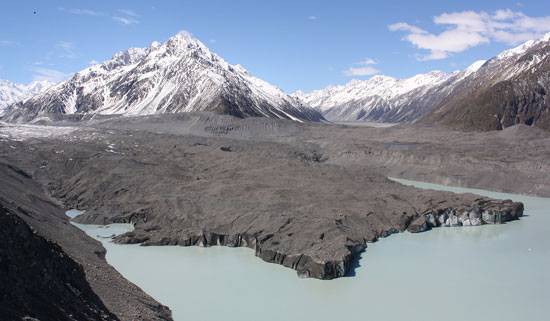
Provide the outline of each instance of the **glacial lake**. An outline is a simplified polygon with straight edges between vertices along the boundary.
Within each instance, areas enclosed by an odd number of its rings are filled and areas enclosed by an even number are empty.
[[[298,278],[295,271],[275,264],[267,263],[254,256],[254,250],[244,248],[212,247],[208,248],[168,246],[142,247],[138,245],[117,245],[97,235],[108,236],[130,230],[132,225],[118,224],[108,227],[74,224],[101,241],[107,250],[107,261],[125,277],[171,309],[175,320],[247,320],[254,321],[331,320],[416,320],[547,321],[550,315],[550,199],[530,197],[400,180],[396,180],[404,184],[459,193],[470,192],[491,197],[525,202],[525,218],[502,225],[487,225],[479,227],[438,228],[420,234],[400,233],[370,244],[360,260],[354,276],[328,281]]]

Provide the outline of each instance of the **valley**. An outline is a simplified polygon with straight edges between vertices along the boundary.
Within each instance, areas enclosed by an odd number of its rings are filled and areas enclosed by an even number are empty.
[[[162,43],[120,51],[107,61],[94,63],[57,84],[38,81],[25,86],[3,81],[0,85],[0,175],[3,181],[0,202],[3,241],[11,243],[2,253],[3,282],[11,287],[0,296],[0,313],[17,319],[172,320],[172,312],[143,290],[123,277],[106,259],[105,244],[90,237],[70,223],[106,225],[120,222],[134,226],[127,233],[105,236],[120,245],[202,247],[222,246],[250,248],[258,259],[296,271],[296,278],[331,280],[354,276],[360,260],[368,260],[370,246],[383,247],[382,239],[442,229],[482,229],[481,225],[516,225],[524,221],[525,203],[467,193],[419,188],[395,181],[401,179],[498,192],[550,199],[550,134],[548,105],[550,34],[448,74],[437,70],[405,79],[379,75],[311,92],[289,94],[248,72],[243,66],[229,64],[188,32],[180,32]],[[53,284],[46,290],[36,289],[30,281],[37,273]],[[72,220],[64,214],[70,208],[86,211]],[[55,297],[74,308],[69,310],[57,305]],[[27,262],[33,262],[22,275],[16,271]]]

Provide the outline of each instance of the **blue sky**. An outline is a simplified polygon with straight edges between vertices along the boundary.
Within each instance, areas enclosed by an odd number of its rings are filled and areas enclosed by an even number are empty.
[[[547,1],[455,1],[451,4],[443,1],[283,1],[137,1],[41,1],[3,1],[0,13],[0,78],[25,84],[37,79],[61,80],[97,61],[107,60],[116,52],[132,47],[146,47],[154,40],[164,41],[181,30],[187,30],[231,64],[241,64],[253,74],[289,92],[319,89],[331,84],[343,84],[354,78],[366,79],[377,73],[402,78],[439,69],[447,72],[464,68],[476,60],[489,58],[528,39],[550,32],[550,6]]]

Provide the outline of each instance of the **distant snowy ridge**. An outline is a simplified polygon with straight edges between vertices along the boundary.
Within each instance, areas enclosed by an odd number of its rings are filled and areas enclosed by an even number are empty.
[[[306,120],[317,121],[324,119],[320,113],[296,100],[278,88],[260,79],[256,78],[239,65],[235,66],[229,64],[208,49],[203,43],[187,34],[177,34],[163,43],[153,42],[148,48],[132,48],[115,54],[112,59],[89,67],[77,73],[71,78],[30,99],[16,105],[6,113],[5,119],[11,121],[32,121],[53,115],[68,114],[108,114],[141,115],[197,111],[212,111],[222,114],[230,114],[238,117],[261,116],[302,121]]]
[[[548,46],[550,39],[550,33],[536,41],[531,40],[515,48],[505,51],[488,61],[482,60],[473,63],[468,68],[450,73],[435,71],[425,74],[420,74],[407,79],[398,79],[391,77],[378,75],[366,80],[353,79],[345,85],[329,86],[323,89],[305,93],[299,91],[293,94],[297,99],[321,112],[330,121],[357,121],[357,120],[387,122],[416,122],[446,103],[449,98],[463,90],[474,87],[474,83],[480,85],[487,81],[504,81],[533,68],[548,58],[548,51],[534,55],[527,61],[520,61],[521,57],[538,48]]]
[[[407,79],[399,79],[387,76],[378,75],[366,80],[353,79],[345,85],[331,86],[308,93],[297,92],[293,94],[296,98],[321,112],[328,120],[335,121],[359,121],[357,120],[388,122],[410,122],[420,118],[431,111],[423,107],[429,103],[433,104],[432,100],[440,100],[436,97],[439,86],[448,87],[460,80],[465,78],[484,62],[477,62],[465,70],[448,74],[441,71],[433,71],[429,73],[416,75]]]
[[[27,85],[18,84],[11,82],[7,80],[0,79],[0,115],[2,115],[7,106],[11,104],[15,103],[23,99],[45,90],[55,84],[46,80],[38,81],[34,81]]]
[[[155,42],[145,48],[132,48],[115,54],[112,59],[89,67],[77,73],[70,79],[54,86],[45,91],[10,106],[3,116],[3,120],[29,122],[56,115],[84,115],[107,114],[140,115],[200,111],[210,111],[242,117],[270,117],[302,121],[306,120],[319,121],[324,119],[341,121],[416,122],[440,111],[444,106],[446,115],[463,100],[487,90],[486,97],[498,97],[498,88],[493,88],[500,82],[515,81],[515,92],[519,92],[517,78],[521,77],[523,85],[521,95],[502,103],[511,104],[514,110],[525,101],[534,101],[525,95],[532,93],[537,95],[537,102],[530,108],[543,116],[549,114],[544,107],[548,105],[545,93],[550,90],[550,78],[547,67],[550,62],[550,33],[535,41],[529,41],[515,48],[508,50],[489,60],[477,61],[465,69],[449,73],[438,71],[417,75],[408,79],[398,79],[387,76],[375,76],[367,80],[353,80],[342,86],[332,86],[307,93],[297,92],[291,96],[274,86],[253,76],[240,65],[231,65],[212,52],[202,43],[186,34],[179,34],[162,43]],[[507,116],[526,123],[536,123],[539,116],[521,115],[517,117],[515,111]],[[510,122],[497,115],[502,125]],[[446,122],[453,126],[457,116]],[[436,123],[443,120],[439,117],[432,117]],[[479,105],[482,101],[478,100],[472,103]]]
[[[461,130],[500,130],[518,124],[533,126],[550,131],[550,33],[535,41],[529,41],[517,47],[504,52],[486,62],[474,73],[460,82],[455,91],[450,95],[431,113],[421,120],[426,123],[435,123]]]

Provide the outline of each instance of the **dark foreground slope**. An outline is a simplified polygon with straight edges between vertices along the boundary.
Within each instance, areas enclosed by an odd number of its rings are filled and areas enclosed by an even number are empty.
[[[69,208],[85,209],[86,213],[77,219],[84,223],[132,222],[136,230],[118,237],[118,242],[151,245],[223,245],[252,247],[259,258],[298,270],[299,275],[325,279],[343,276],[352,268],[351,260],[371,242],[399,231],[421,232],[434,227],[501,223],[518,218],[523,213],[523,204],[510,201],[494,200],[470,194],[457,195],[452,193],[416,189],[393,182],[381,175],[379,169],[357,163],[335,164],[339,159],[321,142],[330,143],[329,138],[321,138],[333,127],[316,125],[299,125],[289,121],[243,120],[209,114],[206,121],[204,115],[175,119],[170,115],[108,121],[77,130],[63,137],[34,139],[0,144],[3,157],[7,162],[16,162]],[[157,130],[168,130],[174,133],[159,133],[151,123],[159,119],[165,120]],[[122,129],[124,123],[133,129]]]
[[[118,320],[114,315],[110,313],[90,287],[86,280],[83,268],[67,255],[57,244],[53,243],[34,233],[28,225],[13,212],[0,203],[0,243],[4,246],[0,248],[0,308],[0,314],[3,320],[15,320],[29,317],[41,320]]]
[[[170,311],[158,303],[124,278],[105,261],[105,250],[100,243],[90,238],[77,228],[70,224],[62,209],[45,194],[41,185],[34,181],[33,177],[13,164],[7,164],[0,160],[0,179],[2,183],[0,191],[0,241],[3,245],[0,249],[0,320],[16,320],[26,316],[41,320],[171,320]]]

